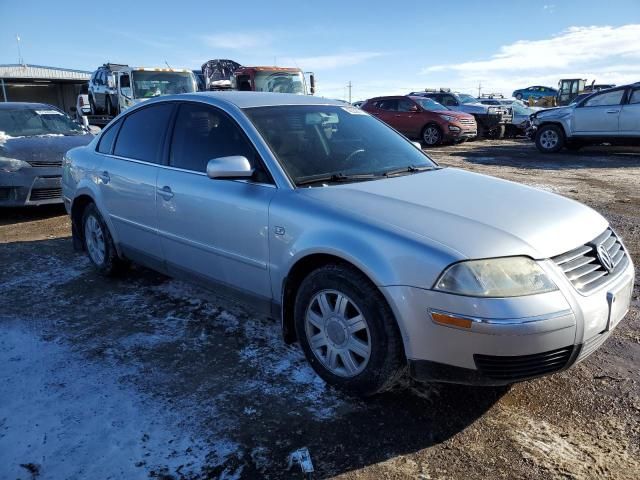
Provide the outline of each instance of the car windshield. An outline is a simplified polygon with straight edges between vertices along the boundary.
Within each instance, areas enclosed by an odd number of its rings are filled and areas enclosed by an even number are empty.
[[[521,104],[515,102],[511,104],[511,106],[512,110],[517,114],[524,115],[528,115],[530,114],[534,111],[530,109],[521,105]]]
[[[191,93],[196,91],[194,76],[191,72],[167,72],[145,71],[134,71],[132,74],[133,80],[134,98],[149,98],[157,96],[170,94]]]
[[[474,97],[470,95],[466,94],[458,94],[458,97],[461,103],[465,104],[478,103],[478,100]]]
[[[267,143],[283,168],[296,184],[307,183],[308,179],[323,176],[349,177],[360,176],[378,177],[392,171],[415,171],[437,167],[434,162],[406,139],[380,121],[370,116],[365,112],[352,106],[314,105],[293,105],[246,108],[245,112]]]
[[[419,98],[411,98],[415,101],[424,109],[428,111],[448,110],[448,108],[439,103],[432,99],[423,97]]]
[[[287,93],[298,94],[304,94],[304,79],[302,73],[295,73],[280,71],[271,72],[267,71],[258,71],[255,75],[255,90],[265,92]]]
[[[31,136],[54,135],[81,135],[86,133],[83,127],[74,121],[65,114],[60,111],[49,106],[43,105],[42,107],[36,108],[0,109],[0,131],[6,135],[14,137]]]

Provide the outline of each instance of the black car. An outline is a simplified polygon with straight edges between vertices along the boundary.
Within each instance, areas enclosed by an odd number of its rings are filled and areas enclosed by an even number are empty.
[[[61,187],[62,163],[63,155],[72,148],[88,144],[94,137],[86,128],[74,121],[61,110],[51,105],[38,103],[7,102],[0,104],[0,206],[38,205],[62,202]]]

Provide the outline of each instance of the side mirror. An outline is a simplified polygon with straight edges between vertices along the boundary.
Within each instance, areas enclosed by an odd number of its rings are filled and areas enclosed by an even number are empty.
[[[247,178],[253,176],[254,170],[245,156],[227,156],[225,157],[221,157],[210,160],[207,165],[207,176],[212,179],[221,178]]]

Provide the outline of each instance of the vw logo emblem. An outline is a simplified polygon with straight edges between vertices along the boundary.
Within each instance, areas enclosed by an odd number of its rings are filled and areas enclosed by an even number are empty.
[[[597,246],[596,252],[598,259],[602,265],[606,270],[609,274],[614,268],[613,261],[608,251],[603,244]]]

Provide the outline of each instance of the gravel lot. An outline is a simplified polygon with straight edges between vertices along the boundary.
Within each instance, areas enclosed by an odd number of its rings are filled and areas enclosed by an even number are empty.
[[[640,279],[637,275],[631,311],[603,347],[586,361],[567,372],[506,388],[478,388],[407,383],[404,389],[366,401],[350,398],[325,386],[308,367],[299,348],[282,344],[278,323],[213,294],[137,267],[125,279],[105,280],[94,273],[85,257],[71,250],[69,221],[61,207],[0,212],[0,478],[15,479],[116,479],[303,478],[299,472],[286,472],[286,458],[293,449],[308,446],[319,478],[363,479],[640,478]],[[476,142],[430,150],[440,163],[525,183],[582,201],[603,213],[626,242],[636,265],[640,265],[640,150],[589,148],[580,152],[541,156],[529,142],[508,140]]]

